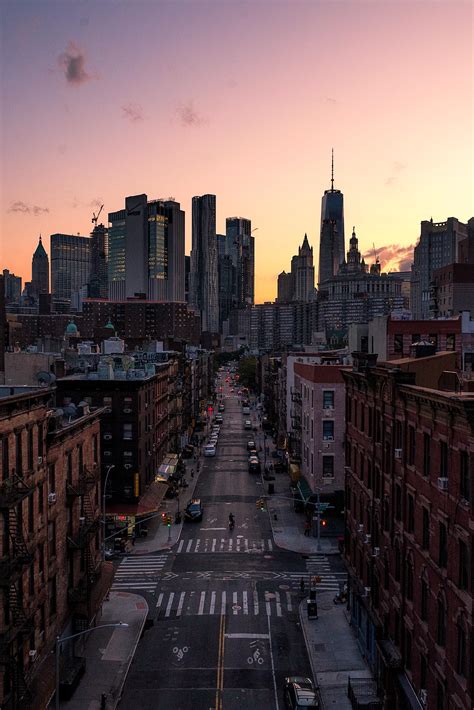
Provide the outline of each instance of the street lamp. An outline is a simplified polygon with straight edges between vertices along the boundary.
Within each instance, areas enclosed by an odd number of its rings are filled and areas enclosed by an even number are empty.
[[[105,478],[103,492],[103,503],[102,507],[103,527],[103,532],[102,555],[102,560],[105,561],[105,553],[106,547],[105,542],[106,520],[106,489],[109,476],[111,472],[116,466],[112,464],[108,466]]]
[[[119,627],[124,628],[130,626],[126,623],[122,622],[105,624],[90,628],[72,635],[62,638],[58,635],[56,636],[55,647],[55,652],[56,656],[55,661],[55,709],[59,710],[60,706],[59,692],[60,680],[60,652],[62,644],[65,642],[96,630],[108,627]]]

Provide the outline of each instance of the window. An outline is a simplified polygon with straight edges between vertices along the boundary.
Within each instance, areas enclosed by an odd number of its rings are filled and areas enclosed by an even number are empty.
[[[334,438],[334,421],[332,420],[323,420],[323,440],[333,440]]]
[[[457,653],[456,672],[460,675],[466,678],[467,664],[467,643],[466,632],[460,619],[457,624]]]
[[[364,432],[365,430],[365,408],[364,404],[361,403],[360,422],[360,428],[361,432]]]
[[[430,334],[429,337],[429,341],[434,345],[436,350],[438,350],[438,338],[437,334]]]
[[[406,565],[406,596],[408,600],[413,601],[413,577],[414,573],[413,568],[413,562],[411,558],[408,558]]]
[[[15,451],[16,471],[17,475],[22,476],[23,472],[22,447],[22,431],[15,433]]]
[[[37,446],[38,444],[38,457],[42,457],[44,452],[43,431],[43,424],[39,422],[37,429],[38,441]]]
[[[44,510],[44,488],[43,483],[39,483],[38,486],[38,514],[42,514]]]
[[[396,581],[400,581],[401,568],[401,560],[400,549],[398,541],[397,541],[395,545],[395,579]]]
[[[421,338],[420,334],[412,334],[412,341],[411,339],[412,344],[418,343],[421,339]]]
[[[402,506],[401,502],[402,498],[401,493],[401,488],[399,484],[395,484],[395,516],[396,520],[400,521],[402,516]]]
[[[449,350],[454,351],[455,349],[456,339],[455,334],[447,334],[446,337],[446,350]]]
[[[469,576],[468,553],[468,548],[464,541],[460,540],[458,542],[458,560],[459,568],[458,585],[460,589],[467,590],[468,588]]]
[[[429,433],[424,433],[423,438],[423,475],[427,477],[430,475],[431,461],[431,437]]]
[[[50,617],[56,614],[57,603],[56,586],[56,578],[54,577],[48,581],[48,586],[49,608],[49,613]]]
[[[389,563],[388,558],[389,557],[385,556],[384,561],[384,588],[387,590],[389,587]]]
[[[414,533],[415,521],[415,514],[414,510],[415,506],[414,499],[413,495],[408,494],[407,499],[407,531],[412,534]]]
[[[83,447],[81,443],[78,447],[78,467],[79,475],[83,474],[84,466]]]
[[[43,544],[39,544],[38,549],[38,567],[39,573],[43,573],[44,571],[44,546]]]
[[[445,524],[440,522],[439,525],[439,546],[438,563],[440,567],[445,568],[447,565],[447,528]]]
[[[31,426],[27,431],[27,452],[28,470],[32,471],[33,467],[33,452],[34,446],[33,429]]]
[[[448,447],[446,442],[440,440],[440,477],[448,477]]]
[[[466,451],[460,451],[460,494],[463,499],[469,502],[471,497],[470,492],[470,482],[469,459],[469,453]]]
[[[28,498],[28,530],[31,534],[34,530],[34,522],[35,518],[34,513],[34,497],[35,496],[31,495]]]
[[[405,665],[406,669],[411,670],[412,660],[412,636],[410,631],[406,629],[405,632]]]
[[[323,409],[334,408],[334,391],[327,390],[323,390]]]
[[[346,422],[349,423],[351,422],[352,408],[352,402],[349,396],[347,396],[346,399]]]
[[[55,464],[50,464],[48,468],[48,481],[49,493],[54,492],[55,492],[56,488],[55,483]]]
[[[359,477],[363,482],[364,478],[364,454],[360,451],[359,458]]]
[[[323,478],[334,478],[334,456],[323,456],[322,467],[322,474]]]
[[[71,485],[73,482],[73,471],[72,458],[72,454],[70,451],[66,456],[66,464],[67,482]]]
[[[7,434],[2,437],[2,472],[3,470],[2,479],[4,480],[8,478],[9,476],[9,438]]]
[[[427,579],[423,576],[421,579],[420,611],[420,616],[423,621],[428,621],[429,594],[429,588]]]
[[[106,413],[111,413],[112,411],[112,397],[108,396],[107,397],[103,397],[103,405],[106,409]]]
[[[430,542],[430,523],[429,512],[427,508],[423,507],[422,510],[422,549],[429,550]]]
[[[408,465],[413,466],[415,463],[416,443],[415,432],[415,428],[412,426],[408,426]]]
[[[123,439],[126,440],[132,440],[133,436],[132,423],[124,423],[123,426]]]
[[[420,688],[425,689],[427,688],[427,677],[428,665],[426,656],[424,654],[420,654]]]
[[[394,351],[396,354],[403,355],[403,334],[398,333],[394,335]]]
[[[48,521],[48,553],[50,558],[55,557],[56,553],[56,523],[53,521]]]
[[[93,437],[92,441],[93,447],[93,461],[94,463],[98,463],[98,439],[97,434],[94,434]]]
[[[436,641],[438,645],[444,647],[446,643],[446,610],[444,600],[441,596],[438,598],[437,619],[437,634]]]

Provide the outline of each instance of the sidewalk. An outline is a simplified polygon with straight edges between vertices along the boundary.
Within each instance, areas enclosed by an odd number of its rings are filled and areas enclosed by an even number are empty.
[[[363,658],[348,621],[345,605],[334,605],[333,600],[334,595],[331,591],[317,594],[318,612],[318,619],[308,620],[306,599],[301,602],[299,610],[301,624],[311,665],[313,678],[319,686],[322,704],[322,708],[335,708],[339,710],[351,710],[352,706],[347,694],[348,677],[373,679],[371,673]]]
[[[122,622],[128,624],[128,628],[106,628],[93,631],[89,634],[83,651],[76,652],[86,658],[86,670],[78,686],[70,700],[61,700],[60,706],[62,710],[98,710],[101,706],[101,695],[106,694],[106,710],[114,710],[118,704],[126,677],[143,629],[148,612],[148,606],[144,598],[138,595],[122,592],[111,592],[108,600],[104,601],[99,625]]]
[[[137,538],[134,547],[130,545],[127,549],[127,554],[132,555],[149,554],[157,551],[168,550],[177,543],[180,537],[184,519],[183,512],[190,498],[192,498],[199,476],[197,472],[197,461],[192,458],[184,461],[186,469],[185,478],[189,487],[179,489],[179,509],[182,514],[182,518],[181,523],[177,524],[174,521],[176,513],[178,509],[178,498],[168,499],[164,498],[160,508],[160,513],[167,512],[172,515],[173,522],[170,528],[162,524],[161,517],[161,513],[148,521],[148,535],[144,538]],[[203,463],[203,459],[201,456],[200,461],[200,471],[202,471]],[[194,478],[191,477],[191,469],[194,469]]]

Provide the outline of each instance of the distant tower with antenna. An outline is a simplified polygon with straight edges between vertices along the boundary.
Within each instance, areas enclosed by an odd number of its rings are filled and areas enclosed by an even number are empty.
[[[344,215],[343,194],[340,190],[334,188],[334,152],[332,148],[331,159],[331,188],[325,191],[322,198],[321,211],[319,265],[318,284],[337,274],[338,267],[345,259]]]

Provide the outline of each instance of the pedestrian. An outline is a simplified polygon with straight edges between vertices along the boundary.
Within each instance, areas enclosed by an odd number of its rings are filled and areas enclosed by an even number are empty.
[[[305,536],[309,536],[310,534],[311,524],[309,520],[306,520],[304,530],[304,534]]]
[[[191,478],[194,478],[194,468],[191,468]]]

